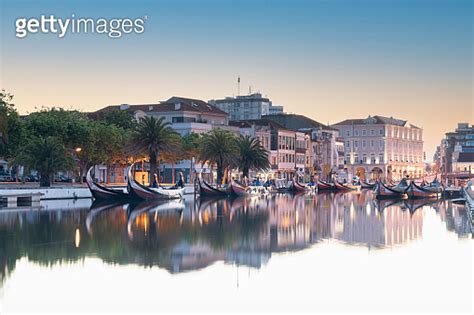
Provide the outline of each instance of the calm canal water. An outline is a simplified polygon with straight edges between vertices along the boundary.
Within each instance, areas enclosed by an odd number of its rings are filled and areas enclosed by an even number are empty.
[[[473,245],[471,229],[463,207],[446,200],[428,203],[374,202],[370,192],[352,192],[347,194],[292,195],[275,195],[248,199],[194,200],[190,198],[182,202],[103,205],[91,204],[88,200],[50,202],[43,205],[45,209],[19,212],[0,210],[0,312],[90,312],[142,312],[177,311],[228,312],[232,311],[339,312],[472,312]]]

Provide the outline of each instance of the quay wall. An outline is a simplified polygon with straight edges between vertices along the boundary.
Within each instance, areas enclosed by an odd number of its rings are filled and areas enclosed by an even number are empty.
[[[49,187],[45,188],[33,187],[0,187],[0,196],[17,195],[31,193],[42,193],[41,200],[48,200],[71,199],[83,199],[87,198],[91,200],[92,196],[87,186],[66,186],[62,187]],[[185,187],[185,194],[194,194],[194,186],[191,184],[187,184]]]

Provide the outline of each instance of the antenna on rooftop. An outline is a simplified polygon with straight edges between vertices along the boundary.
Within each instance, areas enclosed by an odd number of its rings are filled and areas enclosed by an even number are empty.
[[[249,95],[253,94],[252,93],[252,88],[250,84],[249,86]]]
[[[241,95],[240,94],[240,80],[241,82],[240,78],[240,74],[238,77],[237,83],[238,87],[237,96]]]

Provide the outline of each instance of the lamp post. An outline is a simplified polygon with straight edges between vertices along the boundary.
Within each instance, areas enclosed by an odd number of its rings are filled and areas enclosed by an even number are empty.
[[[75,148],[74,149],[75,159],[76,161],[79,165],[79,177],[80,179],[79,181],[82,185],[83,181],[82,174],[82,169],[80,165],[80,160],[78,156],[78,155],[82,150],[82,148],[81,147],[77,147]]]

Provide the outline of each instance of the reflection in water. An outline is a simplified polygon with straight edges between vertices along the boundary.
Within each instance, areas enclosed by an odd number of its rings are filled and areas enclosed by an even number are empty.
[[[106,262],[121,264],[137,264],[145,266],[159,266],[173,273],[203,268],[219,261],[258,268],[267,263],[274,252],[299,250],[326,239],[332,239],[351,245],[372,248],[382,248],[405,244],[421,238],[423,233],[423,211],[436,211],[448,229],[463,237],[471,237],[470,226],[463,207],[448,201],[427,200],[419,202],[375,201],[369,192],[353,192],[344,194],[323,193],[316,195],[297,195],[279,194],[247,199],[191,200],[160,203],[150,202],[135,204],[93,204],[90,209],[84,208],[75,210],[55,211],[10,212],[0,213],[0,274],[2,281],[15,267],[16,262],[22,257],[49,266],[57,263],[76,261],[85,257],[96,256]]]

